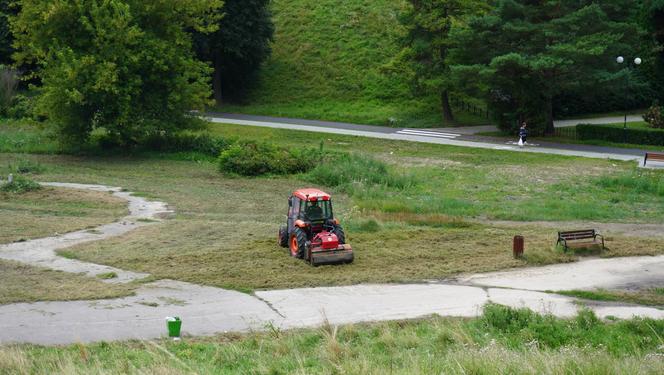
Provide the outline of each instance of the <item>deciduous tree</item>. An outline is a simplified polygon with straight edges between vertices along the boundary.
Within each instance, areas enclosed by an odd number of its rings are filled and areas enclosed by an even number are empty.
[[[216,10],[223,4],[217,0],[57,0],[23,0],[21,12],[12,20],[12,29],[18,48],[16,55],[18,64],[36,62],[39,67],[37,74],[42,82],[37,107],[59,127],[63,140],[78,143],[85,141],[93,129],[103,128],[123,146],[129,146],[148,133],[175,131],[191,124],[186,114],[191,110],[200,109],[207,103],[210,93],[208,76],[210,72],[206,64],[194,59],[190,34],[186,31],[189,27],[203,32],[214,30]]]

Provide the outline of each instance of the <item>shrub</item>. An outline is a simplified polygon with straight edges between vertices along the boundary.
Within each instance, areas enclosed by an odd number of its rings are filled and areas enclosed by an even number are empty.
[[[290,150],[267,143],[247,142],[239,142],[222,152],[219,158],[219,169],[223,172],[237,174],[245,176],[257,176],[267,174],[289,174],[305,172],[314,165],[313,160],[315,153],[309,150]]]
[[[35,113],[35,97],[22,94],[18,94],[14,96],[11,107],[7,111],[7,115],[11,118],[17,119],[30,118],[28,119],[36,118]]]
[[[217,156],[223,151],[228,149],[233,142],[227,139],[219,137],[213,137],[208,134],[195,134],[183,133],[175,134],[153,133],[141,141],[140,147],[150,151],[175,152],[198,152],[206,155]]]
[[[657,145],[664,146],[664,130],[654,129],[645,129],[631,128],[625,129],[617,127],[589,124],[581,124],[577,126],[577,137],[581,140],[600,140],[619,143],[641,144],[648,145]]]
[[[662,107],[657,105],[652,105],[648,110],[643,116],[643,119],[653,128],[664,129],[664,114],[662,111]]]
[[[0,191],[5,192],[19,194],[27,192],[41,189],[41,185],[31,180],[20,175],[16,175],[18,176],[14,176],[12,183],[6,182],[0,186]]]

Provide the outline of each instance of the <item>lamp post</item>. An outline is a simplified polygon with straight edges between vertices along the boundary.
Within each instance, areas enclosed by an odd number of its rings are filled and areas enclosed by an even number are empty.
[[[626,142],[627,134],[627,129],[626,125],[627,121],[627,98],[629,82],[630,69],[632,68],[632,64],[628,62],[627,65],[627,71],[625,75],[625,111],[623,133],[624,142]],[[642,58],[636,57],[633,61],[634,67],[639,66],[642,62]],[[619,64],[625,63],[625,58],[622,56],[618,56],[615,61]]]

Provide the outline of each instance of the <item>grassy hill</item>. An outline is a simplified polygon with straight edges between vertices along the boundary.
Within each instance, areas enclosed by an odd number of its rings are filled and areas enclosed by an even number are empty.
[[[272,7],[276,30],[272,56],[265,64],[260,76],[260,80],[243,106],[223,106],[221,110],[233,112],[355,122],[382,125],[396,124],[402,126],[430,126],[441,125],[435,98],[414,99],[409,86],[408,72],[390,72],[385,68],[399,51],[399,40],[405,32],[398,20],[398,13],[406,5],[406,0],[273,0]],[[464,122],[471,122],[479,120],[465,117],[460,118]]]

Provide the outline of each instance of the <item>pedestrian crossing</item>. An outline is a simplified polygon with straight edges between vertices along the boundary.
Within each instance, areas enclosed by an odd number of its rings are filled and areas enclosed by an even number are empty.
[[[415,136],[430,137],[436,138],[455,139],[461,136],[461,134],[434,131],[430,131],[418,129],[403,129],[396,132],[398,134]]]

